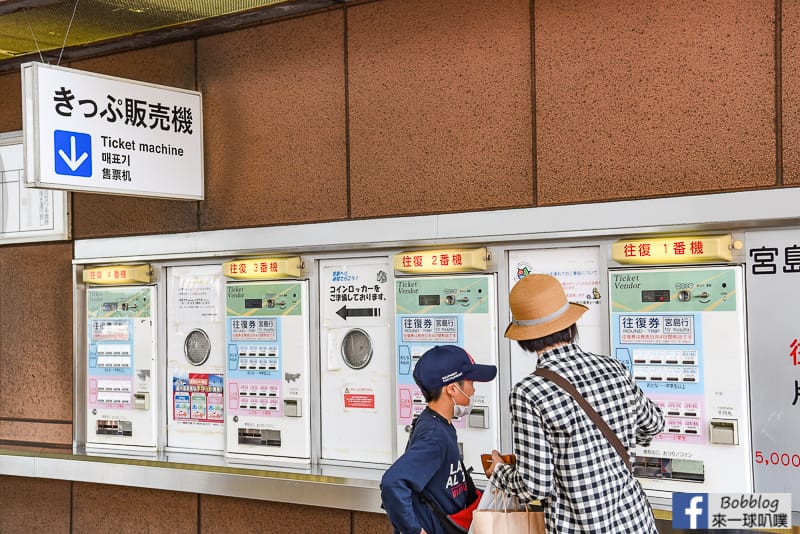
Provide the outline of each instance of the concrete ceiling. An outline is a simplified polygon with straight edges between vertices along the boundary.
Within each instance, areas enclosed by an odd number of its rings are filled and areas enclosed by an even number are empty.
[[[347,3],[349,0],[0,0],[0,73],[18,70],[20,64],[30,61],[43,61],[48,63],[88,57],[197,37],[320,10]]]

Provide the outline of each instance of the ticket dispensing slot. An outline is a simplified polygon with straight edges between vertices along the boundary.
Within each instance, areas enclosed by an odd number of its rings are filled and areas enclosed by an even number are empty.
[[[96,435],[122,436],[132,436],[132,426],[130,421],[109,420],[98,420],[96,424]]]
[[[634,475],[640,478],[670,480],[696,483],[705,481],[704,465],[703,461],[642,456],[637,456],[634,468]]]
[[[238,428],[238,443],[245,445],[252,445],[272,447],[281,447],[281,432],[278,430],[260,429]]]

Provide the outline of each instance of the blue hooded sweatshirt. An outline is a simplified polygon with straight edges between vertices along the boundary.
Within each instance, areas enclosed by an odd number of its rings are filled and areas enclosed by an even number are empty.
[[[445,531],[429,506],[420,500],[420,493],[424,492],[428,498],[434,500],[445,513],[450,514],[460,511],[467,506],[467,474],[463,471],[457,439],[456,429],[446,419],[427,407],[417,418],[405,452],[384,474],[381,483],[382,503],[395,530],[401,534],[418,534],[423,527],[428,534],[441,534]]]

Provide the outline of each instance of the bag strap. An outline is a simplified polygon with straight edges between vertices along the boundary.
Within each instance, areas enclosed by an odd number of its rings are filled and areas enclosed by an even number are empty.
[[[543,378],[549,380],[559,386],[574,398],[617,452],[624,462],[629,471],[633,474],[633,471],[627,450],[614,432],[588,402],[569,381],[557,373],[547,369],[537,368],[534,374]]]
[[[447,513],[442,510],[425,489],[419,494],[420,500],[430,508],[439,518],[446,533],[466,533],[467,531],[452,521]],[[463,460],[459,460],[466,478],[467,486],[467,507],[475,501],[478,497],[475,484],[471,476],[472,468],[467,469],[464,464]]]
[[[446,534],[464,534],[468,531],[453,522],[450,518],[435,502],[432,498],[428,496],[427,492],[423,490],[420,494],[419,492],[420,500],[430,508],[439,519],[440,523]]]

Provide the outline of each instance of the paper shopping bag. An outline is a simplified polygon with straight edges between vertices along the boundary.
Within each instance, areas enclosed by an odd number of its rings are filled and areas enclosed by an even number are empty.
[[[530,510],[522,511],[487,510],[475,510],[473,514],[473,534],[545,534],[544,517],[543,512]]]

